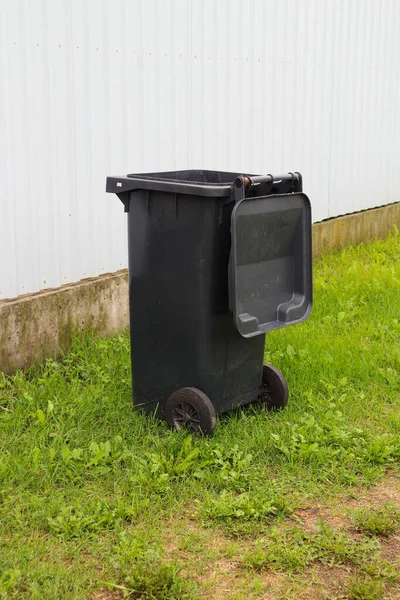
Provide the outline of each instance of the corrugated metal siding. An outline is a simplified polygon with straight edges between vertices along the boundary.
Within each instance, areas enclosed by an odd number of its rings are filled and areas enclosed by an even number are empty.
[[[119,201],[103,192],[106,174],[189,167],[258,172],[302,171],[316,220],[400,200],[400,44],[400,4],[399,0],[125,0],[0,0],[0,253],[0,300],[124,268],[127,262],[125,218]]]

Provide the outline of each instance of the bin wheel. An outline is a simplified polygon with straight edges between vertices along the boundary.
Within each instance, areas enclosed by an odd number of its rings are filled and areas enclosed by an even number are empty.
[[[201,433],[209,437],[213,432],[216,426],[216,412],[212,403],[206,394],[197,388],[188,387],[179,389],[171,394],[166,403],[164,413],[165,420],[172,429],[179,430],[184,427],[192,434]]]
[[[270,410],[277,410],[282,409],[287,405],[289,394],[287,382],[283,374],[278,369],[273,366],[268,364],[264,364],[263,369],[262,384],[260,390],[259,401],[262,405]]]

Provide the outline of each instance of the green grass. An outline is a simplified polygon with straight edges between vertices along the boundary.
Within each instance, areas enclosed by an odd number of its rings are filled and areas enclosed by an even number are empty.
[[[11,377],[0,376],[0,598],[88,598],[98,589],[109,589],[134,598],[198,598],[204,592],[213,597],[205,582],[204,564],[213,560],[206,541],[218,536],[229,544],[250,544],[269,534],[299,506],[320,502],[380,480],[388,469],[397,475],[400,449],[400,238],[394,234],[387,239],[346,250],[317,262],[314,273],[315,297],[313,313],[306,323],[270,334],[267,338],[266,361],[280,368],[287,376],[291,395],[286,411],[271,413],[253,406],[221,416],[213,438],[192,438],[184,432],[170,432],[163,423],[132,411],[128,335],[100,340],[90,336],[75,340],[68,354],[59,361],[48,360],[45,365]],[[300,558],[290,554],[290,539],[274,540],[283,571],[305,569],[314,559],[306,548]],[[242,562],[242,550],[232,545],[229,560]],[[192,552],[190,539],[197,535],[205,541]]]
[[[380,600],[384,594],[384,590],[382,585],[380,582],[370,578],[361,576],[355,576],[345,585],[346,596],[348,600]]]
[[[328,566],[348,566],[353,567],[369,581],[379,581],[384,580],[392,583],[399,579],[400,575],[394,568],[381,557],[381,546],[378,540],[369,537],[355,538],[342,530],[335,529],[320,519],[314,531],[308,531],[301,527],[293,525],[271,528],[266,538],[258,540],[254,547],[248,550],[243,560],[242,567],[256,571],[265,570],[272,570],[293,573],[299,573],[313,563],[318,562]]]
[[[383,506],[379,509],[374,509],[362,508],[354,512],[353,516],[353,520],[356,527],[361,532],[371,536],[378,536],[387,537],[397,531],[400,527],[400,511],[394,506],[389,504]]]

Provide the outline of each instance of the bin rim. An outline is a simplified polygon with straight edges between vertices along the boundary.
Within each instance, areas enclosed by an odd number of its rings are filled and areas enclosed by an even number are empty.
[[[300,173],[292,172],[276,175],[269,174],[263,175],[246,174],[228,171],[220,171],[204,169],[190,169],[188,170],[180,170],[134,174],[107,177],[106,184],[106,192],[116,194],[125,206],[125,211],[129,213],[129,200],[132,192],[153,191],[213,198],[220,200],[224,203],[237,202],[247,197],[262,196],[275,193],[302,192],[302,178]]]
[[[130,174],[119,177],[107,177],[106,187],[106,191],[119,194],[123,192],[138,190],[151,190],[193,195],[197,195],[213,197],[224,197],[231,196],[232,191],[232,187],[236,178],[243,174],[239,172],[220,171],[203,169],[189,169],[185,170],[177,170],[171,171]],[[215,182],[201,181],[200,178],[192,180],[188,178],[170,177],[179,174],[204,174],[222,174],[227,177],[228,181]],[[245,176],[252,177],[255,175],[247,174]]]

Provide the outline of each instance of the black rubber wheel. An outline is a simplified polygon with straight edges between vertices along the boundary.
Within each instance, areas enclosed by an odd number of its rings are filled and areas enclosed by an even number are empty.
[[[289,391],[286,379],[280,371],[272,365],[264,364],[263,369],[262,385],[260,389],[259,401],[262,405],[270,410],[279,410],[284,408],[287,404],[289,396]]]
[[[166,402],[164,413],[164,417],[169,426],[175,430],[179,430],[184,427],[192,434],[200,433],[207,436],[211,436],[216,426],[216,412],[214,407],[207,395],[198,389],[190,387],[185,387],[173,392]]]

